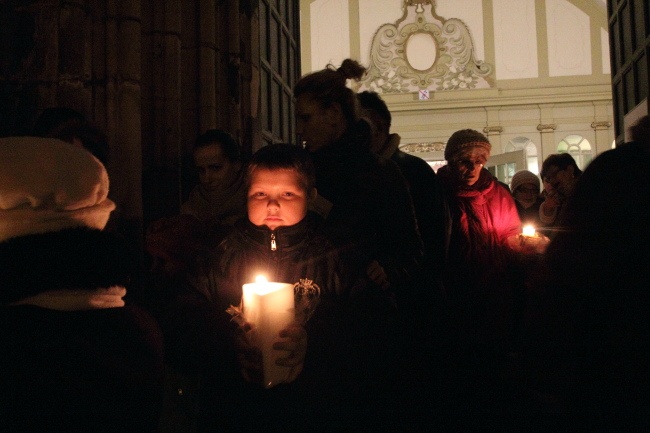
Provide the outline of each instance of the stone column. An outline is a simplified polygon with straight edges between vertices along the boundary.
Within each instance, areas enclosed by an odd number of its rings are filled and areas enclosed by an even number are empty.
[[[549,155],[555,152],[556,147],[555,138],[555,130],[557,126],[553,116],[553,104],[539,104],[540,116],[540,122],[537,126],[537,130],[540,132],[541,140],[540,142],[541,146],[541,153],[539,156],[539,165],[540,169],[545,158]]]
[[[218,53],[217,49],[218,45],[217,39],[223,35],[217,34],[216,4],[214,0],[208,0],[206,1],[199,1],[200,7],[199,18],[198,23],[199,27],[198,54],[198,72],[200,87],[198,97],[198,108],[199,130],[197,133],[202,133],[217,126],[217,104],[226,102],[217,100],[217,79],[218,73],[216,69]]]
[[[610,149],[614,139],[613,129],[612,131],[613,119],[609,116],[610,110],[607,106],[607,102],[600,103],[594,102],[594,119],[591,125],[595,132],[594,157],[598,154]]]
[[[141,16],[140,3],[127,0],[108,0],[106,4],[105,39],[106,93],[105,98],[106,130],[111,152],[109,171],[114,199],[118,206],[117,213],[119,229],[128,236],[137,239],[141,239],[143,214],[142,203],[142,192],[141,91],[140,87],[141,75]]]

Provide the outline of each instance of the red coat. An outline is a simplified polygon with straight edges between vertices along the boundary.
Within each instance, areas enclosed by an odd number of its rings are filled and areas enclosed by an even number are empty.
[[[507,345],[513,329],[515,317],[514,301],[520,285],[516,267],[517,257],[508,245],[508,237],[519,234],[521,225],[514,201],[509,191],[504,187],[486,170],[482,170],[478,181],[471,187],[464,187],[456,181],[448,167],[442,167],[438,172],[443,191],[446,211],[446,256],[442,279],[446,298],[459,330],[461,339],[468,338],[497,346]]]

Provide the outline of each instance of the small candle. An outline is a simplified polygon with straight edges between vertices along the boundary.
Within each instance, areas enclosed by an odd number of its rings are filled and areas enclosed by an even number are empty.
[[[278,351],[273,349],[273,343],[279,340],[279,332],[295,320],[294,303],[294,284],[269,282],[263,277],[257,276],[256,283],[243,284],[243,310],[244,318],[252,325],[252,344],[260,348],[262,355],[264,386],[269,388],[286,380],[290,372],[290,368],[277,365],[275,361],[282,354]]]
[[[530,225],[527,225],[523,227],[522,231],[522,235],[525,236],[531,237],[535,236],[536,232],[534,226]]]

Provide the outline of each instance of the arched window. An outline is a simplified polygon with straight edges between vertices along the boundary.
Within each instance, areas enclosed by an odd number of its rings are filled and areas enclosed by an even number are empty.
[[[579,135],[572,134],[567,136],[562,140],[560,142],[557,147],[557,153],[569,153],[575,160],[578,166],[583,171],[593,158],[592,148],[588,140]]]
[[[527,169],[535,174],[539,174],[539,169],[537,147],[531,140],[526,137],[520,137],[522,136],[514,138],[508,142],[505,148],[505,152],[509,152],[523,149],[525,150],[526,158]]]

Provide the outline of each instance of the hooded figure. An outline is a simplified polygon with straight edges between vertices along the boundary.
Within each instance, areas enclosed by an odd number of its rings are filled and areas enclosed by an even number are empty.
[[[140,308],[125,304],[123,298],[137,262],[129,247],[117,235],[102,231],[115,205],[108,197],[109,179],[104,166],[86,150],[56,139],[29,137],[0,138],[0,367],[2,371],[0,382],[0,425],[11,431],[94,431],[124,431],[153,432],[157,430],[162,382],[162,338],[156,322]]]

